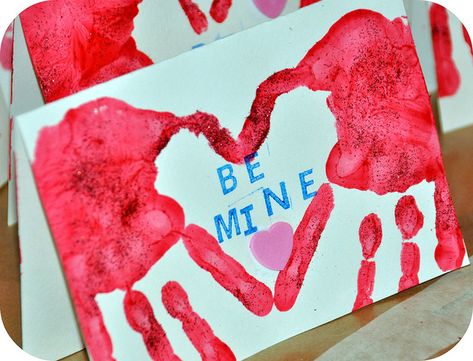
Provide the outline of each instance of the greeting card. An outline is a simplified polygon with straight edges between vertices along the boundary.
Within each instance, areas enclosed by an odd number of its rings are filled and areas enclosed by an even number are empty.
[[[464,245],[447,185],[429,98],[402,2],[357,0],[348,3],[328,0],[169,60],[97,86],[17,118],[26,153],[65,274],[85,342],[93,360],[130,359],[242,359],[276,343],[403,290],[468,264]]]
[[[9,160],[8,153],[9,155],[10,121],[10,108],[11,82],[12,62],[13,40],[13,24],[8,27],[8,28],[3,36],[0,47],[0,186],[4,185],[8,178]]]
[[[421,65],[428,90],[431,95],[436,95],[438,90],[434,53],[433,50],[432,37],[429,12],[431,4],[429,1],[421,0],[404,0],[404,3],[409,23]]]
[[[432,4],[429,11],[431,26],[434,54],[438,84],[439,106],[442,126],[443,130],[447,132],[473,124],[473,116],[471,111],[470,102],[473,96],[473,50],[470,36],[465,28],[456,16],[443,7],[437,4]]]
[[[54,0],[35,5],[25,11],[20,16],[31,57],[45,101],[49,102],[138,69],[169,58],[240,31],[318,1],[291,1],[283,0],[271,1],[249,0],[244,1],[210,0],[166,0],[162,1],[144,0],[70,1]]]

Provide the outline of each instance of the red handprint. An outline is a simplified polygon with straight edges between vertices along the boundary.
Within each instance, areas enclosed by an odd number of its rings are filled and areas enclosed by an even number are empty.
[[[39,137],[33,169],[41,196],[68,280],[86,341],[95,360],[108,360],[112,358],[111,342],[94,298],[96,294],[122,289],[127,291],[126,299],[141,298],[130,291],[134,283],[145,276],[148,270],[181,238],[192,259],[253,313],[262,317],[271,311],[273,298],[270,288],[254,278],[240,264],[221,249],[216,239],[197,225],[185,225],[184,211],[175,201],[159,193],[154,186],[158,172],[153,163],[173,136],[182,129],[207,137],[210,148],[229,162],[241,164],[246,156],[258,150],[268,135],[272,113],[278,97],[299,87],[331,92],[326,102],[335,117],[338,139],[327,161],[326,169],[329,180],[342,187],[373,191],[380,195],[392,192],[405,192],[408,188],[425,180],[435,182],[436,227],[439,243],[435,256],[441,270],[455,269],[461,265],[465,251],[446,181],[428,95],[409,30],[402,19],[389,20],[377,13],[360,9],[346,15],[333,26],[327,35],[314,46],[297,66],[273,74],[258,87],[254,101],[240,133],[235,140],[214,115],[200,112],[182,118],[170,113],[136,109],[122,102],[107,98],[91,102],[68,112],[60,125],[43,129]],[[274,302],[281,312],[292,308],[303,285],[306,272],[334,206],[331,186],[327,184],[321,187],[309,206],[295,234],[295,245],[286,268],[279,273],[274,292]],[[149,317],[150,322],[140,326],[130,314],[148,313],[147,302],[138,302],[136,308],[124,306],[131,325],[147,339],[155,340],[163,330]],[[151,344],[147,343],[151,355],[160,355]]]

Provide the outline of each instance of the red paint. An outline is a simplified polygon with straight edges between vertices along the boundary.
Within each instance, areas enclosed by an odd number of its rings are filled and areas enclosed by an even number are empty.
[[[420,253],[419,248],[416,243],[410,242],[404,242],[402,246],[401,259],[401,268],[402,274],[401,278],[399,282],[399,292],[412,287],[418,285],[419,283],[418,273],[420,268]]]
[[[362,248],[364,260],[361,261],[360,269],[358,275],[358,280],[357,284],[358,290],[356,299],[353,307],[353,311],[370,304],[373,303],[371,296],[373,292],[376,272],[376,265],[373,259],[382,241],[382,226],[381,221],[376,214],[370,214],[362,220],[359,229],[359,238]]]
[[[7,70],[12,70],[13,52],[13,24],[10,24],[5,33],[2,39],[0,50],[0,66]]]
[[[181,118],[169,113],[139,110],[119,101],[107,98],[94,101],[68,112],[60,125],[43,129],[38,140],[33,168],[40,193],[67,277],[86,341],[94,359],[110,360],[109,338],[94,300],[95,294],[129,288],[149,270],[181,236],[198,262],[212,272],[212,276],[254,313],[263,315],[270,311],[269,292],[265,285],[246,275],[244,268],[216,247],[211,238],[197,226],[191,225],[184,230],[184,212],[175,201],[159,193],[154,186],[158,173],[154,162],[171,138],[183,128],[207,138],[211,148],[229,162],[241,164],[245,156],[254,152],[263,144],[269,132],[271,115],[278,97],[301,86],[330,92],[327,103],[335,118],[338,138],[325,167],[329,181],[343,187],[380,193],[401,192],[425,180],[435,182],[436,228],[439,244],[436,250],[436,260],[443,271],[461,267],[465,250],[443,169],[438,140],[427,91],[408,26],[399,18],[391,21],[373,11],[359,10],[350,13],[340,19],[295,68],[282,70],[272,75],[259,86],[249,114],[236,140],[214,115],[200,112]],[[326,183],[313,200],[296,231],[294,250],[286,268],[279,274],[275,288],[275,304],[279,310],[288,310],[294,305],[319,239],[333,208],[332,188]],[[206,257],[222,256],[221,264],[213,268]],[[363,272],[369,281],[374,266],[368,265]],[[244,293],[238,293],[245,281],[250,288]],[[249,294],[260,300],[252,303]]]
[[[371,304],[373,303],[371,296],[373,292],[374,288],[374,284],[376,271],[376,263],[371,261],[362,260],[358,275],[358,280],[357,285],[358,291],[357,295],[352,311],[356,311],[356,310]]]
[[[424,222],[424,217],[422,213],[419,209],[416,202],[415,198],[412,196],[403,196],[398,202],[396,206],[395,213],[396,224],[401,233],[404,240],[409,240],[415,237],[423,226]]]
[[[178,0],[181,6],[189,21],[189,22],[195,33],[200,34],[206,31],[208,27],[208,23],[206,15],[202,11],[197,4],[190,0]]]
[[[200,227],[195,225],[188,225],[183,236],[184,244],[192,259],[202,268],[211,274],[214,279],[224,288],[234,295],[248,310],[259,316],[265,316],[271,311],[273,304],[273,299],[271,290],[264,284],[260,282],[246,272],[245,268],[238,262],[228,255],[224,253],[216,239],[206,231]]]
[[[409,240],[415,237],[423,226],[424,222],[424,217],[422,213],[418,208],[415,198],[411,196],[403,196],[398,202],[395,211],[396,224],[401,233],[404,240]],[[401,258],[401,265],[402,275],[399,284],[399,291],[401,291],[419,284],[418,273],[420,266],[420,252],[418,247],[415,243],[409,242],[404,242],[402,247]]]
[[[275,291],[274,299],[277,309],[281,311],[287,311],[292,308],[303,285],[305,276],[311,261],[315,253],[321,236],[329,219],[334,206],[334,201],[332,187],[328,184],[323,184],[319,189],[316,196],[312,200],[294,234],[294,241],[292,253],[284,270],[280,271],[275,286]]]
[[[437,214],[436,219],[436,233],[438,240],[438,245],[435,251],[435,258],[441,270],[445,272],[459,268],[462,266],[464,256],[466,251],[462,235],[453,203],[446,178],[444,176],[438,178],[435,183],[436,185],[434,196]]]
[[[162,301],[169,314],[174,318],[178,319],[182,324],[182,328],[191,342],[199,353],[203,361],[225,361],[236,360],[235,356],[229,347],[216,336],[207,321],[203,319],[192,309],[187,294],[178,282],[168,282],[162,289]]]
[[[306,6],[308,6],[315,3],[319,2],[321,0],[300,0],[300,8],[302,8]]]
[[[367,260],[374,258],[377,251],[381,243],[382,239],[382,226],[381,221],[376,214],[370,214],[364,218],[359,228],[359,236],[360,242],[362,247],[363,257]]]
[[[465,41],[469,47],[471,51],[473,57],[473,47],[471,38],[465,26],[463,24],[462,26],[462,27],[463,34]]]
[[[435,60],[438,86],[438,92],[440,97],[450,96],[455,94],[458,90],[460,85],[460,75],[453,59],[453,46],[448,19],[449,17],[447,9],[440,5],[434,3],[431,5],[430,12],[430,19],[432,31],[432,35],[434,55]]]
[[[232,0],[213,0],[210,10],[210,14],[213,19],[218,23],[223,23],[226,19],[228,15],[230,9],[232,5]]]
[[[152,64],[151,59],[138,50],[132,37],[133,21],[138,13],[138,5],[142,0],[55,0],[39,3],[29,8],[20,15],[28,47],[45,101],[50,102],[127,73]]]
[[[138,291],[128,290],[124,300],[124,306],[125,314],[129,324],[136,332],[140,333],[147,348],[149,354],[152,360],[158,361],[162,360],[177,361],[181,359],[177,356],[176,356],[163,328],[156,319],[151,305],[144,294]]]

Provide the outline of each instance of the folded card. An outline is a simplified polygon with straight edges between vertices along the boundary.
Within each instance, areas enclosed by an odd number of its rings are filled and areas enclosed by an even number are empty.
[[[469,263],[447,184],[428,94],[401,1],[356,0],[348,3],[328,0],[204,47],[95,87],[19,117],[17,121],[68,284],[85,341],[93,360],[126,359],[242,359],[291,336]]]
[[[317,1],[294,1],[282,0],[270,1],[250,0],[240,1],[218,0],[103,0],[99,1],[79,0],[73,1],[53,0],[36,5],[25,11],[20,16],[32,60],[46,103],[74,93],[78,91],[163,60],[171,58],[181,53],[225,37]]]
[[[438,85],[439,106],[442,128],[446,132],[458,129],[466,126],[473,125],[473,116],[470,102],[473,97],[473,50],[470,36],[465,28],[456,16],[440,5],[436,4],[431,4],[429,12],[431,24],[432,38]]]
[[[0,187],[4,185],[8,178],[9,162],[10,124],[10,105],[12,65],[13,39],[13,24],[8,27],[8,28],[2,38],[0,48]]]
[[[429,11],[431,4],[429,1],[421,0],[404,0],[404,3],[406,10],[413,37],[429,93],[435,95],[438,89],[437,83],[435,62],[433,50],[432,38]]]

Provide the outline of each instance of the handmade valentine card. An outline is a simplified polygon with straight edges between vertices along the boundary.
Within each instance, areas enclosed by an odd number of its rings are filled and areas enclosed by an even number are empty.
[[[401,1],[357,0],[350,3],[328,0],[196,50],[95,87],[16,118],[26,153],[61,261],[85,342],[93,360],[127,359],[243,359],[271,345],[388,296],[467,264],[464,245],[446,180],[428,94]]]
[[[54,0],[38,4],[24,11],[20,16],[32,61],[45,101],[49,102],[132,71],[175,56],[181,53],[201,46],[310,4],[317,1],[304,2],[281,0],[262,1],[254,0],[237,1],[223,0],[123,0],[91,1],[79,0],[73,1]]]
[[[8,28],[3,36],[0,47],[0,187],[6,182],[8,177],[9,160],[8,153],[10,133],[10,106],[12,63],[13,41],[13,24],[8,27]]]
[[[439,106],[441,119],[442,129],[447,132],[473,124],[473,116],[470,102],[473,96],[473,50],[470,36],[465,28],[456,16],[443,7],[437,4],[431,4],[429,12],[431,24],[432,38],[438,84]]]
[[[404,3],[409,23],[423,72],[429,93],[433,95],[437,94],[438,88],[437,83],[435,62],[433,50],[430,21],[429,12],[431,4],[430,2],[423,0],[404,0]]]

